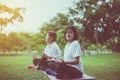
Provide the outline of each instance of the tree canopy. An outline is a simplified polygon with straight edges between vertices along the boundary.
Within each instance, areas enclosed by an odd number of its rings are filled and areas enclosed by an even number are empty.
[[[97,44],[103,44],[101,45],[105,44],[110,43],[111,46],[112,44],[112,50],[115,51],[119,52],[120,50],[120,48],[118,48],[120,43],[120,12],[119,8],[120,4],[120,0],[108,0],[110,1],[106,0],[80,0],[77,2],[75,2],[74,7],[70,8],[69,11],[70,16],[74,17],[73,18],[72,20],[77,23],[80,24],[82,24],[84,29],[83,33],[86,40],[90,40],[89,41],[94,44],[97,42],[99,43]],[[81,13],[81,18],[80,16]]]
[[[23,18],[22,13],[26,12],[25,11],[25,8],[21,8],[15,7],[17,8],[11,8],[5,5],[0,4],[0,16],[1,14],[0,19],[0,33],[2,31],[4,27],[5,27],[10,23],[14,24],[16,22],[23,22]],[[7,15],[7,17],[3,16],[6,15]]]

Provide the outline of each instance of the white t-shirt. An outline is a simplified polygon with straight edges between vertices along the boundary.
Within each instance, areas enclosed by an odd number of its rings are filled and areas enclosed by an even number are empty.
[[[71,43],[67,43],[64,50],[64,61],[73,61],[75,57],[79,56],[80,57],[80,61],[79,64],[74,65],[68,64],[69,65],[76,68],[82,72],[83,74],[84,72],[84,70],[82,65],[81,56],[81,52],[82,54],[81,48],[79,42],[75,40],[76,41],[74,41]]]
[[[53,57],[57,59],[61,59],[61,51],[59,47],[56,43],[57,42],[53,42],[52,44],[46,46],[46,49],[45,47],[44,53],[48,56]]]

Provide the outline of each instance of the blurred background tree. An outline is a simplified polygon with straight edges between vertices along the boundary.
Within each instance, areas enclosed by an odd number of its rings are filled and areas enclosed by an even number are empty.
[[[25,51],[25,50],[30,51],[36,51],[40,53],[44,48],[46,44],[45,39],[45,38],[47,31],[52,30],[56,31],[57,35],[57,40],[56,40],[63,52],[63,50],[66,43],[66,42],[64,39],[64,32],[65,28],[69,25],[75,25],[78,29],[80,39],[79,40],[81,47],[83,51],[84,55],[88,52],[85,51],[90,51],[89,54],[90,56],[91,52],[92,51],[96,51],[97,54],[100,54],[100,51],[105,51],[103,50],[111,51],[114,53],[119,53],[120,51],[120,12],[119,8],[120,4],[120,0],[73,0],[73,6],[68,8],[68,13],[57,13],[57,15],[41,26],[40,25],[39,32],[35,33],[27,33],[25,32],[17,33],[17,35],[20,41],[20,46],[18,43],[17,46],[18,46],[20,50]],[[24,13],[24,8],[17,8],[13,9],[9,8],[4,5],[1,5],[0,8],[0,13],[6,12],[13,15],[12,17],[7,19],[5,18],[0,18],[0,26],[1,32],[3,28],[7,26],[8,23],[10,23],[14,24],[14,20],[19,21],[23,21],[23,18],[20,11],[21,9]],[[10,39],[6,37],[10,36],[11,35],[1,34],[0,35],[1,39],[5,39],[2,41],[0,40],[0,48],[3,52],[6,50],[11,50],[13,49],[8,49],[8,46],[6,45],[3,46],[3,42],[8,40],[5,40],[6,39]],[[17,49],[16,44],[14,48],[16,51]],[[5,43],[11,45],[9,41],[8,42]]]
[[[23,18],[22,13],[26,12],[25,11],[25,8],[16,8],[18,7],[14,8],[14,9],[9,7],[5,5],[0,4],[0,15],[1,13],[0,20],[0,33],[2,31],[4,27],[6,27],[9,23],[14,24],[16,22],[23,22]],[[6,17],[1,15],[7,15],[7,17]]]

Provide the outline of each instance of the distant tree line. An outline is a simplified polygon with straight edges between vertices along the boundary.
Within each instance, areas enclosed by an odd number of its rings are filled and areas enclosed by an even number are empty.
[[[29,54],[31,51],[35,51],[36,50],[38,52],[44,51],[43,50],[46,43],[44,38],[41,38],[40,33],[39,36],[36,32],[36,34],[32,34],[23,32],[18,33],[14,32],[12,32],[8,34],[2,34],[1,32],[0,37],[0,49],[1,53],[5,54],[3,53],[8,52],[15,51],[17,55],[18,50],[19,51],[29,51]]]

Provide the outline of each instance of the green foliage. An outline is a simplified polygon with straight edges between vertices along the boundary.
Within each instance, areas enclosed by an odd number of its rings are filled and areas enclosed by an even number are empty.
[[[4,52],[3,53],[6,51],[12,49],[10,48],[9,47],[9,41],[7,41],[8,39],[6,35],[4,34],[0,34],[0,50]]]
[[[7,17],[3,18],[5,17],[0,17],[0,33],[2,31],[4,27],[5,27],[10,23],[14,24],[15,21],[19,22],[23,22],[23,17],[21,13],[22,12],[26,11],[25,10],[25,8],[16,8],[18,7],[14,8],[14,9],[9,7],[5,5],[0,4],[0,14],[3,14],[8,13],[9,15],[13,15],[9,18],[10,17]]]
[[[64,45],[65,47],[66,42],[64,38],[64,34],[65,26],[64,26],[59,30],[57,32],[57,40],[56,41],[60,47],[63,52],[64,49]]]
[[[112,51],[116,52],[120,52],[120,39],[119,41],[120,37],[120,28],[119,30],[120,26],[120,11],[118,7],[120,6],[120,0],[77,0],[79,1],[75,2],[73,7],[71,8],[69,8],[69,14],[71,18],[72,22],[74,22],[74,24],[82,24],[84,28],[83,28],[84,30],[82,36],[83,34],[82,38],[85,38],[85,41],[89,40],[90,43],[95,44],[96,44],[97,47],[99,45],[97,44],[105,45],[109,40],[111,48],[108,49],[112,49]],[[118,43],[116,44],[117,43],[113,40],[112,41],[111,43],[111,39],[114,39],[117,37],[118,39]]]
[[[29,33],[24,32],[20,32],[19,34],[18,32],[18,36],[21,41],[22,44],[21,51],[28,50],[29,48],[29,44],[30,46],[29,41],[31,37]]]
[[[43,50],[46,44],[44,39],[43,41],[43,37],[42,39],[39,34],[31,34],[23,32],[19,33],[13,32],[9,33],[8,35],[4,34],[1,33],[0,36],[0,40],[1,38],[0,43],[0,51],[4,52],[2,53],[9,51],[17,51],[15,52],[20,51],[30,50],[30,51],[34,50],[39,51],[37,52],[43,51]]]

